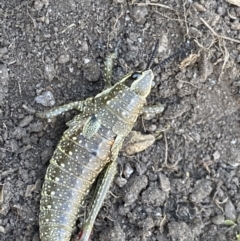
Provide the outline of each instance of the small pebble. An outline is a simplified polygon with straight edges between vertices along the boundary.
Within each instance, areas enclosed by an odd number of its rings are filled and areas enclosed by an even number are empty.
[[[212,222],[217,225],[221,225],[224,221],[225,219],[223,215],[218,215],[212,218]]]
[[[68,62],[69,62],[70,58],[69,54],[66,53],[61,55],[60,56],[58,60],[58,61],[60,64],[64,64]]]
[[[225,205],[225,213],[226,219],[233,220],[231,221],[236,221],[236,211],[235,207],[231,201],[232,200],[228,200]]]
[[[148,205],[158,206],[163,205],[164,202],[166,198],[166,194],[158,188],[156,187],[150,187],[142,193],[142,197],[141,198],[143,203],[147,204]]]
[[[42,9],[44,4],[41,0],[35,0],[34,5],[34,9],[38,11]]]
[[[99,67],[97,63],[92,61],[93,62],[90,62],[84,66],[83,75],[84,73],[84,79],[85,79],[91,82],[95,82],[99,80],[101,73]]]
[[[5,96],[8,92],[8,86],[9,76],[7,66],[3,64],[0,64],[0,102],[4,100]]]
[[[149,126],[148,131],[151,132],[155,132],[157,128],[158,127],[154,124],[153,124]]]
[[[151,113],[146,113],[148,114],[144,114],[143,117],[144,120],[149,120],[153,119],[156,115],[157,114]]]
[[[148,178],[144,175],[140,175],[142,176],[137,176],[130,179],[129,184],[124,187],[124,188],[126,187],[125,191],[125,195],[122,198],[125,203],[125,207],[133,204],[138,198],[141,191],[147,187],[148,183]]]
[[[52,81],[56,74],[55,68],[54,68],[53,64],[47,64],[46,66],[45,64],[44,72],[44,76],[48,81]]]
[[[5,233],[5,228],[2,226],[0,226],[0,231],[1,233]]]
[[[210,181],[206,181],[204,178],[204,180],[200,180],[195,186],[193,191],[189,198],[190,200],[191,201],[195,203],[199,203],[205,198],[210,195],[210,194],[212,190],[212,186],[211,188],[212,183]]]
[[[193,5],[196,9],[198,12],[205,12],[206,10],[206,8],[202,5],[196,2],[194,2]]]
[[[138,6],[134,8],[133,13],[133,17],[135,21],[135,22],[140,23],[142,23],[146,21],[146,17],[148,14],[148,8],[146,7],[141,7],[143,6],[140,7]]]
[[[161,189],[165,192],[169,192],[170,190],[170,182],[167,176],[164,174],[160,172],[159,175],[158,174]]]
[[[3,57],[6,53],[7,55],[8,51],[7,47],[2,47],[4,48],[0,48],[0,57]]]
[[[86,64],[90,63],[90,59],[86,58],[84,60],[84,64]]]
[[[53,95],[52,92],[48,91],[44,92],[43,91],[42,95],[37,96],[35,99],[36,102],[43,105],[44,106],[53,106],[55,104],[55,100]]]
[[[214,160],[218,160],[220,158],[220,154],[219,151],[215,151],[213,155]]]
[[[117,177],[115,180],[116,186],[117,184],[120,188],[124,186],[125,184],[126,186],[127,180],[125,178]]]
[[[29,177],[28,176],[28,170],[24,169],[19,169],[19,174],[22,180],[26,183],[27,182]]]
[[[151,229],[155,226],[153,219],[150,217],[145,218],[147,219],[141,220],[136,224],[141,228],[143,228],[145,232]]]
[[[123,3],[125,1],[123,0],[113,0],[113,3]]]
[[[126,179],[128,179],[130,177],[134,170],[133,169],[129,163],[126,163],[124,170],[124,172],[123,172]]]
[[[26,116],[19,124],[19,127],[24,127],[30,124],[30,123],[33,119],[33,116],[32,115],[28,115],[30,116]]]
[[[81,50],[83,53],[87,53],[89,49],[88,44],[85,40],[82,44],[81,49]]]

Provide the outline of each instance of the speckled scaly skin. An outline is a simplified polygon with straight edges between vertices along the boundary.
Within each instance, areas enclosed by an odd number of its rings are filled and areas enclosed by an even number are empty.
[[[69,129],[65,132],[54,153],[47,171],[42,191],[39,220],[41,241],[69,241],[78,216],[78,212],[82,202],[94,181],[105,166],[107,166],[102,182],[98,190],[90,211],[83,228],[80,241],[88,241],[94,221],[109,188],[116,171],[116,159],[121,148],[124,139],[132,129],[137,117],[144,112],[159,113],[159,108],[144,107],[147,97],[151,90],[153,75],[152,69],[141,72],[129,73],[119,82],[113,86],[106,89],[94,98],[89,98],[84,101],[75,102],[59,107],[57,107],[43,113],[38,113],[37,116],[43,118],[51,118],[71,109],[78,109],[81,113],[68,123]],[[110,64],[106,68],[105,72],[109,74]],[[124,82],[127,82],[133,82],[129,88]],[[106,85],[109,79],[105,77]]]
[[[40,227],[41,241],[69,241],[78,216],[80,206],[85,196],[92,184],[103,168],[110,160],[110,151],[116,135],[109,129],[103,126],[101,126],[91,139],[85,138],[82,133],[82,128],[75,127],[66,131],[58,145],[51,159],[45,178],[40,205],[40,214],[39,218],[40,222]]]

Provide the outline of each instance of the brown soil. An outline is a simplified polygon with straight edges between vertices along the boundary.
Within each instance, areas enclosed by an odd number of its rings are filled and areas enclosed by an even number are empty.
[[[145,67],[156,40],[160,40],[159,54],[155,60],[155,65],[178,49],[188,39],[195,45],[188,65],[180,70],[178,60],[156,73],[155,86],[148,100],[149,104],[163,103],[165,107],[164,113],[149,120],[139,118],[135,129],[144,133],[153,133],[164,129],[164,138],[158,140],[145,151],[128,158],[122,151],[119,155],[119,172],[108,196],[97,218],[93,233],[92,240],[161,241],[235,241],[240,231],[240,197],[239,193],[240,135],[239,113],[240,105],[240,7],[230,5],[227,1],[203,0],[193,3],[189,1],[165,1],[139,4],[140,1],[131,1],[115,0],[111,1],[69,0],[38,0],[32,1],[8,0],[0,3],[0,186],[0,241],[18,241],[39,240],[38,225],[39,204],[41,187],[49,160],[66,127],[65,123],[73,117],[74,112],[63,115],[50,124],[33,116],[36,110],[41,111],[49,108],[35,102],[35,98],[47,91],[51,99],[42,104],[55,106],[97,95],[103,88],[102,74],[104,58],[110,52],[114,51],[120,39],[119,54],[113,70],[115,82],[130,70],[141,70]],[[232,225],[225,225],[226,220],[232,220]]]

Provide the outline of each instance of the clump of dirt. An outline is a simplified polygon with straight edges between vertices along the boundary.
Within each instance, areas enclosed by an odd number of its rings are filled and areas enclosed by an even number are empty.
[[[202,240],[206,241],[225,240],[236,240],[240,230],[239,220],[240,204],[239,190],[240,138],[239,112],[240,106],[239,78],[240,52],[240,8],[225,1],[163,1],[165,3],[121,0],[105,1],[48,0],[18,1],[9,0],[0,2],[0,19],[1,23],[0,42],[0,240],[5,241],[13,240],[18,241],[39,240],[38,225],[39,204],[41,188],[48,163],[59,140],[66,127],[65,123],[73,118],[74,112],[67,113],[50,123],[35,117],[36,110],[41,111],[47,108],[94,96],[103,89],[102,73],[106,54],[114,51],[118,45],[118,54],[113,71],[113,83],[117,82],[122,76],[131,70],[141,70],[146,67],[152,49],[158,38],[160,42],[158,54],[154,60],[154,66],[179,49],[188,40],[195,46],[191,52],[192,56],[180,64],[183,58],[170,63],[155,74],[155,84],[147,103],[151,105],[162,103],[165,107],[163,114],[149,118],[139,119],[134,129],[149,134],[163,133],[164,138],[158,138],[153,145],[146,150],[130,157],[122,152],[119,155],[119,170],[108,197],[97,218],[91,240],[162,240]],[[84,214],[79,216],[82,224]],[[47,92],[50,100],[44,98]]]

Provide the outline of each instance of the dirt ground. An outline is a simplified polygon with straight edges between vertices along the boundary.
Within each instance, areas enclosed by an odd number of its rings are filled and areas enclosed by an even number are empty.
[[[50,124],[34,116],[36,110],[41,111],[66,103],[94,96],[103,89],[102,74],[104,59],[108,53],[114,51],[119,41],[119,53],[113,71],[114,83],[131,70],[142,70],[146,65],[155,43],[159,38],[160,46],[155,64],[172,54],[187,40],[193,44],[192,54],[179,69],[180,58],[172,62],[155,75],[155,85],[148,99],[149,104],[162,103],[165,108],[163,114],[151,118],[140,117],[134,129],[146,133],[162,132],[163,138],[158,140],[146,150],[133,156],[128,156],[122,151],[119,155],[119,170],[108,196],[97,218],[91,240],[172,241],[235,241],[240,233],[240,196],[239,191],[240,165],[240,69],[240,8],[225,1],[210,0],[190,1],[133,1],[115,0],[111,1],[71,0],[39,0],[31,1],[10,0],[0,2],[0,187],[0,241],[20,241],[39,240],[38,223],[40,192],[48,162],[66,127],[65,123],[74,116],[74,111],[63,115]],[[78,226],[80,227],[84,214],[84,209]]]

